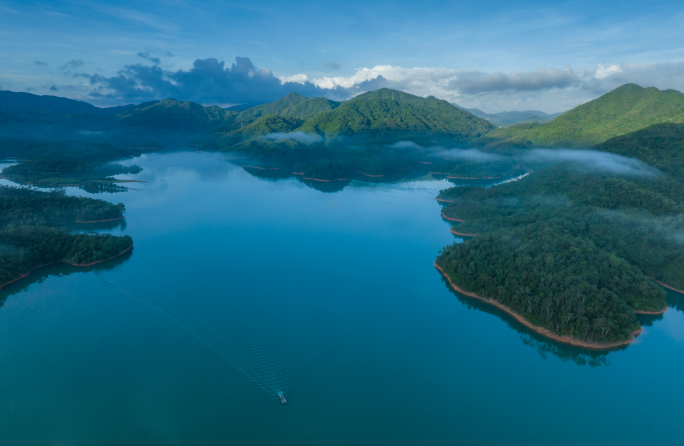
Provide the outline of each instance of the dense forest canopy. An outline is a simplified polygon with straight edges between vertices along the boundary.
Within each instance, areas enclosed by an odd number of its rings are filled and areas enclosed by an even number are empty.
[[[675,90],[659,90],[654,87],[644,88],[634,84],[626,84],[594,100],[581,105],[544,124],[521,124],[492,131],[482,140],[482,144],[488,144],[492,146],[579,147],[589,147],[615,137],[646,128],[654,124],[669,123],[684,124],[684,94]]]
[[[31,189],[0,186],[0,285],[16,279],[34,268],[56,262],[63,262],[79,265],[102,261],[117,255],[132,247],[132,239],[128,236],[119,237],[110,235],[74,234],[59,226],[67,222],[104,220],[122,218],[125,211],[124,205],[120,203],[116,205],[100,200],[79,197],[67,196],[63,190],[44,192]]]

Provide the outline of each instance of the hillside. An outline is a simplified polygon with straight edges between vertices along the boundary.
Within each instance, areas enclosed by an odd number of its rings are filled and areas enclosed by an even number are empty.
[[[341,103],[321,97],[315,97],[298,103],[287,108],[281,111],[279,115],[303,120],[307,120],[321,113],[331,111],[339,107]]]
[[[0,91],[0,112],[4,112],[21,116],[39,116],[51,114],[61,115],[80,114],[107,115],[113,115],[131,106],[124,106],[105,108],[97,107],[85,102],[59,97],[47,95],[43,96],[22,92]]]
[[[291,118],[274,115],[266,115],[249,124],[230,132],[224,133],[219,136],[215,143],[220,147],[224,147],[233,144],[246,140],[274,133],[288,133],[293,131],[301,125],[304,121],[295,118]]]
[[[593,147],[593,149],[617,154],[638,159],[666,173],[684,179],[684,124],[663,123],[650,126],[644,129],[613,138]]]
[[[659,90],[653,87],[644,88],[634,84],[626,84],[594,100],[581,105],[565,113],[546,124],[524,124],[493,130],[483,141],[490,145],[499,146],[575,147],[587,147],[601,143],[611,138],[642,129],[651,125],[668,122],[675,123],[684,123],[684,94],[675,90]]]
[[[228,120],[234,114],[217,106],[206,107],[193,102],[183,102],[170,98],[162,101],[147,102],[127,109],[116,115],[116,119],[121,123],[129,126],[156,129],[168,129],[189,131],[207,129],[213,126],[219,125]]]
[[[428,135],[432,137],[449,137],[462,140],[478,137],[495,128],[492,124],[444,101],[433,97],[423,98],[402,92],[388,89],[381,89],[360,95],[353,99],[344,102],[334,110],[317,115],[305,123],[300,130],[306,133],[316,133],[327,138],[343,135],[347,136],[356,135],[368,136],[374,139],[398,139],[409,136]]]
[[[550,121],[561,115],[563,113],[548,114],[544,112],[536,110],[518,111],[507,111],[495,113],[487,113],[475,108],[470,109],[461,107],[456,104],[452,104],[458,107],[466,110],[476,116],[486,120],[499,127],[506,127],[523,123],[533,123],[531,122],[545,123]]]

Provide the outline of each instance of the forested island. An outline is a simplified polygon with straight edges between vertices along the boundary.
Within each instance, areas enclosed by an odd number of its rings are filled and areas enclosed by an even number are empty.
[[[132,248],[133,242],[130,236],[72,233],[66,230],[63,225],[70,222],[88,222],[121,219],[125,211],[124,204],[115,205],[101,200],[79,197],[67,196],[63,190],[45,192],[24,188],[0,186],[0,288],[25,276],[33,269],[55,263],[62,262],[77,266],[86,266],[105,261],[123,254]]]
[[[106,109],[66,99],[0,91],[0,159],[16,160],[1,175],[22,184],[47,186],[74,185],[95,193],[126,190],[113,176],[140,172],[138,166],[123,166],[117,161],[157,150],[192,149],[227,153],[253,175],[271,178],[294,177],[324,192],[338,191],[352,180],[379,182],[422,177],[446,179],[460,186],[444,190],[437,198],[444,206],[441,214],[454,224],[451,232],[467,241],[444,247],[435,263],[455,287],[501,306],[543,334],[561,341],[598,348],[626,344],[640,328],[636,313],[662,313],[667,306],[662,285],[684,291],[684,95],[680,92],[626,84],[596,99],[561,114],[521,112],[494,114],[467,110],[433,97],[424,98],[391,89],[374,90],[341,102],[291,93],[276,101],[237,111],[171,99]],[[62,222],[119,219],[124,209],[104,202],[71,201],[66,195],[4,188],[1,198],[14,206],[3,224],[3,246],[11,247],[3,257],[3,280],[45,262],[91,263],[130,248],[132,242],[126,237],[75,235],[58,228]],[[21,211],[23,201],[56,211],[57,217]],[[26,230],[15,222],[33,215]]]

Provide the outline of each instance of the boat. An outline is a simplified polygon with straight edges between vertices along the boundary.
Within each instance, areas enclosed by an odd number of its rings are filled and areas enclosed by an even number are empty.
[[[278,395],[283,405],[287,404],[287,401],[282,391],[280,391],[279,390]]]

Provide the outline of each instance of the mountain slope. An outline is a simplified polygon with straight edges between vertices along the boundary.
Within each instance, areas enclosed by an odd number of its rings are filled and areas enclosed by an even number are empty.
[[[130,106],[125,106],[106,108],[100,108],[85,102],[54,96],[43,96],[22,92],[0,91],[0,112],[15,114],[22,116],[36,116],[50,114],[68,115],[75,114],[113,115]]]
[[[294,118],[285,117],[274,115],[266,115],[247,125],[227,133],[222,134],[213,142],[219,147],[226,147],[248,139],[255,138],[273,133],[290,133],[300,126],[304,121]]]
[[[127,125],[136,127],[161,128],[184,130],[200,130],[219,125],[229,119],[234,114],[215,106],[206,107],[193,102],[183,102],[170,98],[162,101],[147,102],[127,109],[116,115],[118,121]]]
[[[331,111],[339,107],[341,103],[327,99],[323,97],[315,97],[298,103],[287,108],[281,111],[279,115],[303,120],[307,120],[321,113]]]
[[[555,147],[587,147],[630,132],[642,129],[651,125],[667,122],[684,123],[684,94],[675,90],[659,90],[654,87],[644,88],[634,84],[626,84],[594,100],[581,105],[563,114],[547,124],[539,125],[521,125],[493,131],[487,135],[489,140],[504,145],[525,145]]]
[[[241,112],[235,117],[235,122],[252,122],[262,116],[273,114],[279,114],[284,110],[295,105],[308,100],[308,98],[293,92],[271,103],[269,103],[260,105]]]
[[[334,110],[317,115],[302,125],[301,130],[308,133],[317,133],[329,138],[341,135],[364,135],[373,138],[386,138],[395,139],[405,136],[430,134],[434,136],[445,136],[463,139],[478,137],[494,128],[492,124],[446,102],[433,97],[423,98],[402,92],[388,89],[381,89],[360,95],[351,100],[344,102]]]
[[[679,178],[684,178],[684,124],[664,123],[654,125],[643,129],[610,139],[593,147],[593,149],[617,154],[638,159],[664,172]]]
[[[534,122],[545,123],[550,121],[561,115],[563,113],[548,114],[537,110],[517,111],[507,111],[496,113],[487,113],[475,108],[470,109],[461,107],[456,104],[452,104],[467,111],[480,118],[485,119],[497,126],[502,127],[506,127],[522,123],[529,123]]]

